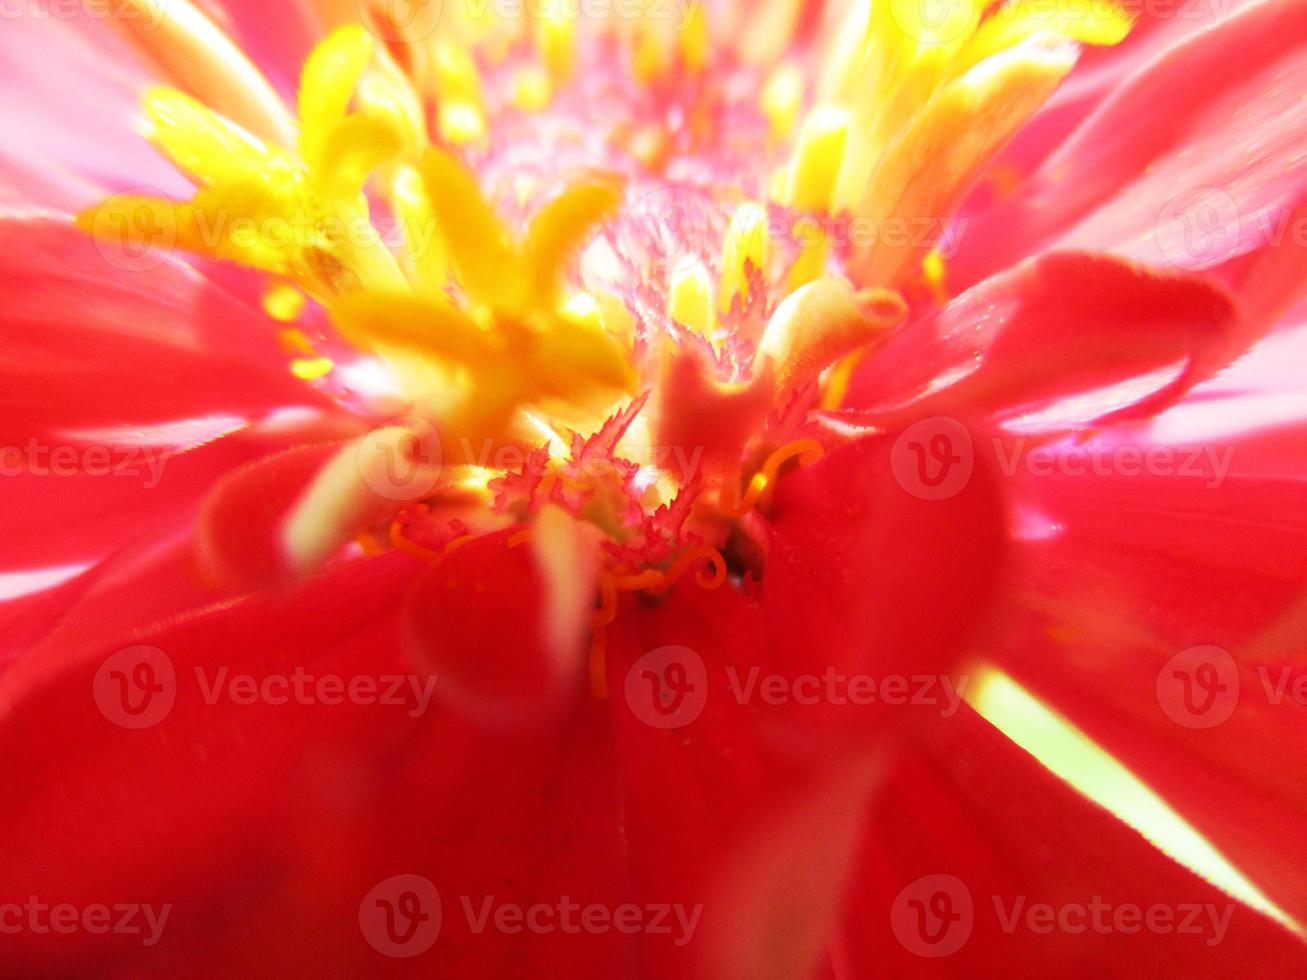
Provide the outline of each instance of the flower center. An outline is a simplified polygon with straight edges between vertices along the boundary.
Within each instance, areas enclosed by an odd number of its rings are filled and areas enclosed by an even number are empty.
[[[664,588],[696,561],[709,561],[712,582],[727,574],[721,554],[750,512],[765,505],[785,466],[809,464],[843,437],[822,423],[819,410],[840,404],[853,365],[905,319],[917,296],[945,296],[945,223],[986,165],[1072,68],[1079,43],[1117,43],[1129,29],[1129,18],[1106,0],[1068,0],[1057,5],[889,0],[853,3],[838,23],[806,25],[800,0],[770,0],[756,16],[735,6],[716,27],[697,3],[675,24],[653,2],[634,16],[592,24],[563,3],[530,5],[509,19],[448,4],[437,31],[421,16],[338,29],[311,54],[300,82],[296,136],[280,145],[269,141],[292,129],[270,116],[265,86],[189,4],[168,16],[166,59],[157,39],[137,36],[187,91],[222,99],[244,126],[174,88],[152,91],[144,100],[152,142],[198,185],[191,202],[118,197],[78,218],[94,234],[121,239],[124,233],[252,267],[269,275],[266,310],[282,322],[293,373],[348,400],[366,403],[377,394],[354,381],[359,355],[385,365],[395,381],[390,402],[437,433],[445,472],[430,496],[359,534],[366,551],[396,547],[430,560],[496,522],[527,522],[551,503],[602,530],[609,553],[609,588]],[[311,326],[310,301],[324,309],[335,332]],[[233,93],[213,87],[225,59]]]

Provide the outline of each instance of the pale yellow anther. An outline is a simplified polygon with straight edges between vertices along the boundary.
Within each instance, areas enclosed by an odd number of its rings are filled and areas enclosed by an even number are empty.
[[[713,302],[713,285],[709,272],[702,263],[695,262],[687,267],[674,270],[670,281],[668,314],[672,320],[712,343],[716,350],[720,345]]]
[[[787,291],[791,292],[813,281],[826,275],[830,249],[829,239],[825,230],[818,221],[810,217],[804,217],[797,220],[792,229],[792,237],[798,246],[799,253],[788,274],[787,281]]]
[[[729,313],[736,298],[746,302],[750,294],[750,273],[765,274],[770,251],[768,239],[769,229],[767,211],[761,204],[747,202],[735,211],[726,232],[723,246],[718,308],[722,315]]]
[[[844,156],[850,121],[848,111],[838,106],[824,106],[813,111],[804,122],[793,157],[785,199],[782,203],[799,210],[816,212],[830,209],[832,202],[832,196]]]
[[[534,66],[523,66],[515,76],[514,93],[514,105],[523,111],[532,112],[540,111],[548,107],[553,97],[553,84],[548,74],[543,70]]]
[[[761,97],[761,106],[769,121],[772,139],[786,140],[792,135],[804,97],[804,81],[801,69],[797,65],[787,63],[774,69],[765,83]]]

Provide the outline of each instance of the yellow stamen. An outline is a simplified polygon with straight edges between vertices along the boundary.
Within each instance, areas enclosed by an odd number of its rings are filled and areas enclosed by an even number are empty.
[[[796,64],[783,64],[772,71],[764,85],[761,97],[761,107],[769,119],[772,138],[779,141],[790,138],[796,125],[804,94],[803,74]]]
[[[145,238],[216,258],[230,260],[288,278],[320,301],[361,286],[393,286],[404,282],[396,262],[370,223],[362,187],[372,171],[402,151],[405,138],[382,117],[348,112],[349,103],[373,52],[373,40],[361,27],[341,29],[325,40],[308,59],[301,81],[299,137],[280,146],[267,143],[176,89],[154,89],[144,98],[150,137],[157,147],[200,187],[192,201],[183,203],[120,195],[78,216],[78,225],[98,236],[121,241],[124,227]]]
[[[734,213],[726,233],[723,248],[718,310],[723,315],[729,313],[735,300],[748,301],[750,294],[749,273],[765,274],[769,254],[768,231],[768,216],[764,207],[755,203],[741,205]]]

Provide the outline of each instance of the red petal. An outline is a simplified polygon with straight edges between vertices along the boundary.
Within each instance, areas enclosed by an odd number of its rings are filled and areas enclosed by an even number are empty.
[[[916,469],[904,469],[906,435],[866,439],[837,451],[818,464],[782,478],[771,517],[771,545],[763,582],[771,664],[788,676],[862,673],[880,678],[948,671],[961,653],[963,641],[1001,581],[1006,517],[987,466],[976,467],[961,446],[948,480],[933,488],[919,482]],[[829,711],[824,723],[833,725],[868,716],[867,710],[848,706]],[[816,710],[795,713],[816,718]]]
[[[733,589],[705,591],[687,580],[657,605],[636,601],[625,606],[609,631],[608,688],[623,760],[624,820],[635,900],[670,903],[695,922],[690,937],[679,924],[665,934],[640,937],[642,975],[653,977],[713,976],[724,980],[803,976],[824,950],[826,935],[836,919],[852,841],[869,792],[879,774],[871,749],[827,755],[802,751],[753,705],[736,696],[741,676],[758,664],[765,649],[764,617],[748,598]]]
[[[1211,27],[1185,36],[1113,92],[1007,205],[996,208],[971,226],[951,269],[953,285],[966,287],[1001,267],[1048,248],[1085,248],[1110,251],[1142,261],[1189,269],[1206,269],[1266,244],[1267,233],[1307,194],[1307,170],[1301,137],[1306,106],[1299,97],[1307,72],[1307,10],[1297,3],[1269,0],[1245,5]]]
[[[1018,486],[1025,504],[1056,532],[1019,549],[1021,577],[1011,605],[986,648],[1015,677],[1051,703],[1153,787],[1269,896],[1297,918],[1307,915],[1307,865],[1264,829],[1272,825],[1288,836],[1307,834],[1307,791],[1290,774],[1307,767],[1307,708],[1293,699],[1301,631],[1307,619],[1301,584],[1307,577],[1307,528],[1296,483],[1236,471],[1214,485],[1203,478],[1103,476],[1024,478]],[[1185,683],[1198,684],[1189,698],[1202,711],[1188,715],[1181,700]],[[1201,660],[1212,663],[1213,685],[1198,675]],[[1291,686],[1275,696],[1282,679]]]
[[[1130,828],[1077,794],[967,708],[921,750],[904,761],[884,788],[864,842],[865,856],[851,900],[843,939],[848,975],[944,976],[1121,976],[1138,974],[1212,976],[1291,973],[1307,964],[1307,950],[1296,936],[1229,898],[1161,854]],[[1204,911],[1188,925],[1202,932],[1179,932],[1190,905],[1211,906],[1220,917],[1231,904],[1226,930],[1219,935]],[[1147,928],[1143,913],[1155,904],[1172,911],[1170,931]],[[1067,930],[1039,919],[1032,906],[1051,905],[1055,916],[1070,908]],[[1138,907],[1133,931],[1114,927],[1117,908]],[[1106,928],[1096,927],[1092,907],[1095,901],[1112,907],[1099,920]]]
[[[551,641],[546,625],[550,585],[529,543],[510,545],[514,530],[483,536],[455,549],[416,581],[407,602],[406,634],[417,655],[440,682],[440,697],[459,711],[492,727],[510,728],[555,720],[567,711],[584,688],[584,632],[577,630]],[[580,562],[575,570],[588,601],[595,591],[593,562]]]
[[[1210,375],[1235,353],[1235,315],[1228,298],[1197,278],[1184,275],[1156,275],[1117,260],[1076,254],[1049,254],[980,284],[930,319],[913,323],[892,336],[868,361],[855,380],[848,403],[875,421],[896,423],[936,415],[994,416],[1001,420],[1038,410],[1043,417],[1021,420],[1024,430],[1048,430],[1128,414],[1147,414],[1175,399],[1190,385]]]

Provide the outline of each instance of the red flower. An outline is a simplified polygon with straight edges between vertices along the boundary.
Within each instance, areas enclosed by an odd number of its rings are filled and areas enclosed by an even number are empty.
[[[1268,0],[1200,19],[1089,4],[736,3],[499,9],[410,4],[173,4],[65,14],[39,3],[5,27],[7,145],[0,154],[0,355],[6,546],[0,580],[0,749],[9,764],[0,879],[6,974],[855,977],[882,975],[1250,974],[1302,964],[1307,875],[1289,839],[1303,824],[1304,705],[1293,644],[1302,620],[1301,383],[1283,368],[1300,352],[1304,4]],[[143,99],[149,142],[187,178],[159,164],[130,129]]]

